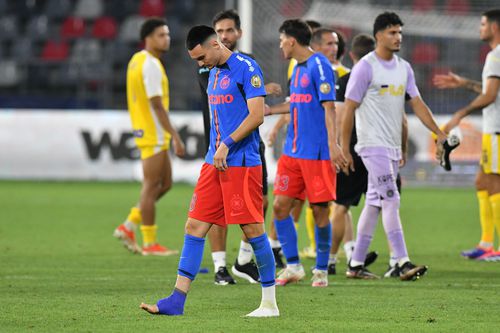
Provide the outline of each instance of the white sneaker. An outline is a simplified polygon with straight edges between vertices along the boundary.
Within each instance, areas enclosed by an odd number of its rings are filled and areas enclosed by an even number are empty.
[[[312,287],[327,287],[328,285],[328,275],[326,270],[322,270],[314,269],[313,272],[312,283]]]
[[[272,304],[271,302],[262,302],[258,309],[257,309],[246,315],[246,317],[276,317],[280,315],[279,310],[276,304]]]
[[[278,277],[276,279],[276,285],[283,286],[284,286],[289,283],[293,282],[297,282],[305,278],[305,272],[303,267],[300,263],[297,268],[293,268],[289,265],[278,273]]]

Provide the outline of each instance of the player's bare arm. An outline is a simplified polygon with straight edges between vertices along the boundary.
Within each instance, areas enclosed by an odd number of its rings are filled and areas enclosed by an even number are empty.
[[[234,142],[238,142],[246,137],[259,126],[263,123],[264,119],[264,97],[255,97],[248,100],[247,99],[247,103],[249,114],[243,121],[240,125],[234,132],[229,135]],[[223,171],[228,168],[226,160],[229,150],[228,146],[223,142],[222,142],[213,157],[214,165],[218,170]]]
[[[437,135],[437,139],[436,143],[437,147],[436,152],[436,157],[439,161],[443,152],[443,144],[446,140],[447,136],[439,127],[436,123],[434,119],[431,111],[419,95],[410,100],[410,104],[413,110],[413,111],[423,124],[431,131]]]
[[[268,135],[268,144],[269,146],[273,146],[273,145],[276,140],[278,134],[282,127],[290,122],[290,115],[289,113],[287,114],[282,114],[271,130]]]
[[[290,113],[290,102],[284,102],[286,103],[277,104],[269,107],[269,108],[265,113],[266,117],[268,115],[281,114],[285,114]]]
[[[335,120],[336,124],[336,138],[338,143],[340,143],[341,139],[341,123],[343,118],[344,112],[344,102],[335,102],[335,111],[336,115]]]
[[[400,162],[400,167],[403,167],[406,163],[407,159],[408,147],[408,122],[407,117],[405,113],[403,113],[402,132],[402,159]]]
[[[452,72],[447,73],[449,74],[438,74],[433,77],[433,84],[439,89],[448,89],[465,88],[469,90],[473,91],[477,93],[482,93],[482,83],[478,81],[472,80],[458,75]]]
[[[265,84],[265,90],[267,95],[269,95],[280,96],[282,93],[282,88],[280,84],[273,82],[269,82],[271,83]]]
[[[346,162],[346,160],[339,145],[338,144],[336,132],[336,116],[335,105],[333,101],[326,101],[321,104],[325,111],[325,124],[327,129],[328,137],[328,143],[330,156],[330,160],[332,164],[332,167],[338,168],[340,169]]]
[[[341,167],[343,172],[348,176],[350,171],[355,172],[352,156],[350,152],[351,135],[354,124],[354,111],[358,108],[360,104],[347,98],[344,104],[343,117],[341,121],[341,125],[340,129],[341,133],[341,147],[345,160],[345,164]]]
[[[500,86],[500,78],[494,77],[489,77],[486,82],[486,88],[485,93],[482,93],[473,100],[470,104],[454,113],[452,119],[446,124],[444,128],[444,132],[448,133],[450,130],[459,125],[460,121],[465,117],[474,111],[478,111],[486,107],[495,101],[497,97]]]
[[[184,156],[185,152],[185,147],[178,133],[171,123],[167,113],[164,107],[160,96],[153,96],[150,100],[156,115],[158,118],[164,130],[170,133],[172,137],[174,146],[174,153],[180,157]]]

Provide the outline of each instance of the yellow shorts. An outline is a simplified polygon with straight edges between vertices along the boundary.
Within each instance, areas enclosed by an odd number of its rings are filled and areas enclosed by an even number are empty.
[[[142,146],[137,148],[140,150],[141,156],[141,160],[144,160],[160,152],[167,150],[169,150],[170,146],[170,142],[168,141],[162,145],[150,146]]]
[[[496,134],[483,134],[482,139],[482,150],[480,164],[485,174],[499,174],[499,168],[500,164],[499,155],[500,139],[500,135]]]

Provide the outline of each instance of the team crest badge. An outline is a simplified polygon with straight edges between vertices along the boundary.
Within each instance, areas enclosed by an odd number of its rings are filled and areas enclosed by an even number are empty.
[[[262,84],[260,77],[257,75],[253,75],[251,78],[251,85],[256,88],[260,88]]]
[[[244,207],[244,202],[242,198],[239,195],[235,194],[232,198],[230,203],[232,211],[233,210],[238,211],[243,209]]]
[[[230,82],[230,78],[227,76],[225,76],[221,79],[220,84],[220,88],[223,89],[227,89],[229,86]]]
[[[327,94],[331,91],[331,87],[330,84],[325,82],[320,85],[320,89],[321,93],[326,94]]]
[[[306,74],[302,75],[302,76],[300,80],[300,83],[301,87],[305,88],[309,85],[310,81],[307,74]]]

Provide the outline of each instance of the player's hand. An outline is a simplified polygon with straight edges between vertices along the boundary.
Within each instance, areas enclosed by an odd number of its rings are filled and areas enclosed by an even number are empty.
[[[282,89],[281,85],[277,83],[272,82],[265,85],[265,90],[267,95],[271,95],[280,96],[282,93]]]
[[[344,148],[343,153],[343,155],[345,159],[345,162],[343,166],[341,166],[341,169],[344,174],[349,175],[350,173],[355,171],[353,159],[351,154],[349,150],[347,149],[346,151]]]
[[[403,152],[402,155],[402,157],[400,161],[399,162],[399,168],[403,168],[406,164],[407,160],[407,152]]]
[[[175,155],[179,157],[183,157],[185,154],[185,146],[184,144],[180,138],[178,138],[173,140],[174,151]]]
[[[462,77],[452,72],[447,73],[449,74],[439,74],[434,76],[432,80],[434,85],[439,89],[443,89],[456,88],[464,86],[466,82],[466,80]]]
[[[222,142],[215,153],[213,159],[214,166],[217,170],[221,171],[225,171],[228,168],[226,160],[229,150],[229,148]]]
[[[272,115],[271,114],[271,108],[268,104],[264,104],[264,116]]]
[[[452,117],[445,125],[442,130],[444,133],[448,134],[453,128],[457,127],[460,123],[462,118],[461,113],[462,112],[458,111],[454,113]]]
[[[443,145],[446,140],[447,140],[447,136],[443,133],[439,133],[436,142],[436,159],[440,162],[444,153],[444,149]]]
[[[273,146],[277,138],[278,132],[279,131],[273,128],[269,133],[268,136],[267,141],[268,139],[268,146]]]
[[[343,152],[338,144],[335,144],[330,146],[330,159],[333,167],[337,169],[343,169],[347,162]]]

